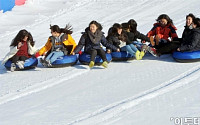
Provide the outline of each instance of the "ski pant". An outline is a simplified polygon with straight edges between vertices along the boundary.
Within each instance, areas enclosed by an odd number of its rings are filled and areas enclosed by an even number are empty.
[[[134,46],[136,45],[131,44],[124,46],[121,48],[120,47],[121,51],[125,51],[129,53],[134,56],[135,56],[136,51],[138,51],[138,49]]]
[[[87,53],[91,55],[91,60],[89,61],[94,61],[95,63],[95,58],[98,54],[102,59],[103,61],[107,61],[106,54],[104,50],[102,49],[104,48],[99,48],[101,49],[92,49],[86,52]]]
[[[16,56],[13,56],[11,60],[12,60],[12,62],[16,64],[18,60],[19,61],[24,61],[24,63],[27,58],[28,60],[28,57],[24,56],[20,56],[14,55]]]
[[[162,54],[166,54],[170,53],[174,51],[180,46],[180,42],[178,41],[173,41],[171,42],[170,42],[158,48],[157,48],[156,52],[162,55]]]
[[[59,57],[64,56],[64,53],[61,51],[54,51],[52,52],[46,57],[46,61],[50,61],[50,63],[52,63]]]

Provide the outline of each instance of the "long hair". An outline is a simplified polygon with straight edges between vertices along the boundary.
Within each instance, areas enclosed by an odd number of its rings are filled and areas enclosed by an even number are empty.
[[[52,32],[62,33],[71,34],[73,33],[72,29],[73,29],[71,25],[67,24],[65,28],[61,28],[57,25],[56,25],[51,26],[50,24],[50,28]]]
[[[10,46],[17,46],[19,42],[24,41],[22,40],[26,37],[25,36],[29,37],[29,35],[28,30],[27,32],[24,28],[22,31],[21,29],[13,40]]]
[[[173,20],[166,14],[162,14],[155,20],[158,22],[162,19],[166,19],[167,20],[167,24],[172,24],[173,26]]]
[[[135,33],[137,30],[137,23],[134,19],[130,19],[128,22],[129,28],[130,28],[130,32],[131,32]]]
[[[96,21],[92,20],[94,21],[91,21],[89,24],[89,28],[91,24],[93,24],[97,26],[98,30],[100,30],[100,32],[103,28],[101,24]]]
[[[199,18],[195,18],[193,21],[194,24],[197,25],[197,28],[200,27],[200,19]]]
[[[191,17],[193,21],[196,17],[191,13],[187,15],[186,14],[186,19],[189,17]]]
[[[111,36],[118,36],[118,39],[124,41],[126,41],[126,38],[124,33],[123,30],[122,31],[122,33],[120,34],[118,34],[118,29],[123,29],[122,28],[122,25],[117,23],[113,24],[113,25],[109,34],[108,33],[108,37]]]

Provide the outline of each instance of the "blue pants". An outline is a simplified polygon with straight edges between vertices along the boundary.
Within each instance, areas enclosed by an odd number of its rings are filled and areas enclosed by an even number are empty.
[[[64,53],[61,51],[54,51],[50,53],[46,58],[47,61],[51,60],[50,61],[50,63],[52,63],[59,57],[64,56]]]
[[[134,56],[135,56],[136,51],[138,51],[138,49],[134,46],[136,45],[130,44],[128,45],[127,45],[121,48],[121,51],[125,51],[129,53]]]

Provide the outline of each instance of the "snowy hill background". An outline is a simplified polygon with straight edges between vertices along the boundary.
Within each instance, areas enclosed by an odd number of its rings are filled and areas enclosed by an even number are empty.
[[[111,62],[107,70],[97,66],[91,70],[87,66],[78,64],[72,67],[60,68],[43,68],[40,63],[36,69],[11,73],[4,68],[4,66],[0,66],[0,125],[74,125],[133,125],[137,124],[146,125],[174,125],[175,119],[180,120],[186,118],[194,119],[200,116],[200,83],[200,62],[183,64],[175,62],[170,55],[164,55],[159,58],[155,58],[148,54],[142,60],[136,61],[136,60],[125,62]],[[39,48],[45,44],[50,33],[49,24],[56,24],[63,28],[69,22],[73,27],[73,32],[72,36],[78,44],[78,42],[82,32],[88,25],[91,20],[96,20],[104,26],[103,31],[107,34],[107,30],[116,22],[121,23],[133,18],[137,21],[139,31],[145,34],[150,30],[157,17],[161,14],[166,13],[173,19],[175,25],[178,29],[177,32],[180,38],[185,24],[185,16],[190,13],[200,17],[199,8],[200,4],[200,0],[189,0],[191,1],[180,0],[85,0],[27,0],[25,5],[21,6],[15,6],[12,11],[0,14],[0,62],[9,50],[10,43],[20,29],[26,29],[31,32],[36,42],[36,47]]]

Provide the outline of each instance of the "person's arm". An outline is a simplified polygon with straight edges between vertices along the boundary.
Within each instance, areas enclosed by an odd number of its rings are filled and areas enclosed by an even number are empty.
[[[79,53],[79,50],[80,52],[83,47],[84,45],[85,47],[85,39],[86,39],[84,34],[83,34],[80,39],[78,44],[72,53],[73,55]]]

